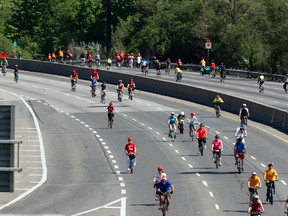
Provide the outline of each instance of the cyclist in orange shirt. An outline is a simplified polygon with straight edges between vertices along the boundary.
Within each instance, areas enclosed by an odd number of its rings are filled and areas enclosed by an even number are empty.
[[[203,123],[201,123],[199,128],[198,129],[196,133],[196,137],[198,140],[198,149],[201,145],[202,140],[204,143],[204,148],[206,148],[206,140],[208,137],[207,130],[205,128]],[[197,153],[200,154],[200,151]]]
[[[48,55],[48,61],[51,62],[52,57],[50,52]]]
[[[60,48],[59,53],[59,61],[62,62],[63,62],[64,58],[64,53]]]

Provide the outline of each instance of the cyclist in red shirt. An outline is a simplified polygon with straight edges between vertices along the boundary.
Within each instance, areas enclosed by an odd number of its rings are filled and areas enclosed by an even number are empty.
[[[212,74],[211,73],[211,77],[215,77],[216,69],[216,65],[214,61],[213,59],[210,65]]]
[[[200,147],[201,143],[202,140],[204,143],[204,148],[206,148],[206,140],[208,137],[208,135],[203,123],[201,123],[199,128],[198,129],[196,133],[196,137],[198,140],[198,148]],[[200,154],[200,151],[197,153]]]
[[[97,69],[95,69],[97,68],[93,69],[93,71],[92,71],[90,76],[91,80],[94,79],[98,80],[99,78],[99,74]]]
[[[133,92],[136,86],[134,81],[132,80],[134,79],[130,79],[130,81],[127,86],[128,90],[128,94],[129,96],[132,90]]]
[[[261,212],[261,209],[263,213],[264,212],[264,208],[262,203],[260,199],[259,200],[259,195],[253,195],[252,200],[252,204],[253,205],[249,206],[248,211],[248,213],[254,212],[254,213],[256,212],[257,213]],[[259,215],[257,214],[252,214],[255,215]]]
[[[215,139],[212,142],[211,150],[213,155],[212,159],[213,158],[214,160],[214,155],[217,154],[218,154],[219,158],[219,166],[222,166],[221,161],[221,153],[223,150],[223,144],[222,140],[221,140],[219,135],[217,135],[219,134],[215,135]]]
[[[178,58],[177,65],[182,71],[183,69],[183,64],[180,58],[179,60]]]
[[[114,119],[115,108],[114,108],[112,100],[109,104],[108,108],[107,106],[108,121],[108,128],[110,125],[110,121]]]
[[[121,101],[122,99],[123,98],[119,96],[121,95],[122,97],[124,90],[124,85],[122,80],[119,80],[118,85],[116,87],[118,95],[118,100]]]
[[[127,162],[128,166],[127,171],[130,171],[130,162],[132,159],[132,163],[134,167],[136,164],[136,155],[137,153],[136,148],[136,144],[132,143],[133,139],[132,137],[128,137],[128,144],[126,144],[125,149],[125,151],[128,157]]]
[[[71,83],[71,87],[73,87],[74,82],[77,83],[78,75],[77,71],[75,70],[73,70],[70,76]]]

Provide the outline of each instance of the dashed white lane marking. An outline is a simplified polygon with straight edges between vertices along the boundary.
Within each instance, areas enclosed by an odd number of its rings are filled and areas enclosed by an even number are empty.
[[[148,129],[152,130],[151,126],[150,128],[149,126]]]
[[[161,138],[165,141],[167,140],[165,137]]]
[[[102,145],[106,145],[106,143],[104,142],[102,142]]]
[[[191,168],[192,168],[194,167],[190,164],[187,165]]]
[[[215,204],[215,207],[218,211],[219,209],[219,205],[217,204]]]
[[[138,121],[136,119],[132,118],[133,121]]]
[[[172,147],[174,146],[170,143],[168,144]]]
[[[125,187],[125,183],[120,183],[121,188],[122,187]]]
[[[118,165],[114,165],[114,167],[115,169],[119,169]]]
[[[208,187],[208,183],[206,181],[202,181],[203,184],[207,187]]]
[[[139,123],[143,126],[145,126],[145,124],[143,123]]]
[[[257,159],[253,156],[250,157],[254,160],[255,160]]]
[[[285,185],[287,185],[287,183],[283,180],[280,181]]]
[[[121,171],[116,171],[117,176],[118,175],[121,175]]]
[[[101,138],[98,140],[102,142],[104,140]]]
[[[112,160],[112,163],[117,163],[116,160]]]
[[[82,121],[79,123],[84,124],[86,123]]]
[[[200,176],[200,174],[198,173],[195,174],[198,176]]]
[[[108,146],[104,146],[105,149],[109,149],[109,147]]]
[[[89,130],[93,131],[92,130],[94,129],[90,127]]]
[[[213,193],[211,192],[209,192],[210,196],[213,197],[214,197]]]
[[[124,190],[121,190],[121,194],[126,194],[126,190],[122,189]]]
[[[101,136],[97,134],[96,137],[99,138]]]
[[[280,102],[276,101],[271,101],[278,104]]]
[[[64,113],[69,116],[71,114],[69,113]]]
[[[185,157],[181,157],[183,158],[181,159],[185,161],[187,159]]]
[[[123,116],[127,117],[126,113],[125,115],[124,113]]]
[[[220,132],[216,131],[215,132],[215,133],[220,135]]]
[[[109,150],[106,151],[108,152],[106,153],[111,154],[111,151]]]
[[[81,120],[77,118],[74,120],[79,121]]]
[[[178,154],[180,152],[177,150],[174,151]]]
[[[156,131],[156,135],[157,133],[159,136],[160,133]]]
[[[109,155],[109,156],[111,159],[115,157],[113,155]]]
[[[86,124],[85,123],[85,127],[89,128],[90,126]]]
[[[259,164],[263,167],[266,167],[263,163]]]
[[[97,131],[93,131],[94,134],[97,134]]]

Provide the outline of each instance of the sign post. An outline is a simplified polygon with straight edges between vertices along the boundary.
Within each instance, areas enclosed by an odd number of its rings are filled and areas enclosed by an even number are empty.
[[[211,43],[210,39],[207,39],[205,45],[205,49],[207,49],[207,65],[209,65],[209,51],[212,47],[212,43]]]

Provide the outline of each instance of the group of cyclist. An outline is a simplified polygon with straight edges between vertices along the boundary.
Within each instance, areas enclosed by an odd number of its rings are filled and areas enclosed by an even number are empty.
[[[0,65],[3,76],[6,76],[7,68],[9,65],[7,58],[3,58],[2,60],[1,58]],[[18,83],[19,77],[19,66],[16,64],[13,69],[14,79],[15,82]]]

